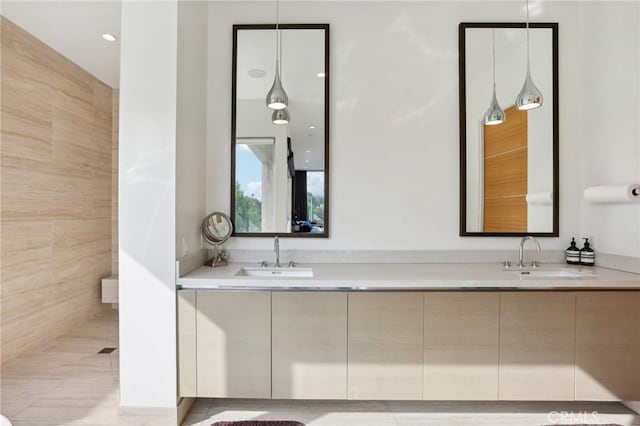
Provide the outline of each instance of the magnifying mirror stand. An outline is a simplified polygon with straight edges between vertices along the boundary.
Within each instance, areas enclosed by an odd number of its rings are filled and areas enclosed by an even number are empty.
[[[227,266],[228,264],[229,252],[224,249],[220,249],[221,244],[210,244],[214,250],[213,257],[204,264],[213,268],[218,267]]]
[[[227,266],[229,259],[229,252],[225,249],[220,250],[220,246],[226,242],[230,237],[233,231],[233,225],[226,214],[219,212],[215,212],[206,216],[203,220],[200,227],[204,243],[214,247],[214,253],[212,258],[204,264],[213,268],[221,266]]]

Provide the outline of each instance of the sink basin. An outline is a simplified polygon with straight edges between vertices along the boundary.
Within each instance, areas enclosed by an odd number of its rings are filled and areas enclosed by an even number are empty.
[[[309,278],[313,277],[313,272],[312,268],[290,267],[281,267],[263,268],[241,268],[235,276],[260,277],[284,277],[282,278],[292,277],[299,278],[304,277]]]
[[[508,272],[517,275],[521,278],[574,278],[595,277],[595,275],[590,274],[568,269],[525,269],[521,270],[519,269],[517,270],[506,270],[503,272]]]

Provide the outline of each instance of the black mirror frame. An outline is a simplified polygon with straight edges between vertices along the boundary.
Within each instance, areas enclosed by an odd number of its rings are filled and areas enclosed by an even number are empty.
[[[231,121],[231,170],[230,215],[231,221],[234,226],[232,236],[237,237],[261,237],[310,238],[329,238],[330,201],[329,197],[330,191],[330,156],[329,143],[330,123],[330,24],[279,24],[279,28],[284,30],[291,29],[313,29],[324,30],[325,36],[325,75],[324,79],[325,83],[324,113],[325,117],[324,124],[324,200],[325,205],[324,220],[324,232],[316,234],[302,232],[294,233],[263,232],[237,233],[235,225],[235,169],[236,111],[237,77],[236,73],[237,57],[237,34],[239,30],[275,30],[275,24],[234,24],[233,29],[232,75]]]
[[[467,232],[466,227],[466,198],[467,194],[466,181],[466,92],[466,68],[465,63],[466,41],[466,28],[526,28],[526,23],[478,22],[461,22],[459,26],[459,84],[460,144],[460,184],[459,235],[477,237],[519,237],[524,236],[547,237],[559,237],[559,231],[559,102],[558,83],[559,79],[558,66],[558,23],[530,23],[529,28],[548,28],[552,30],[552,52],[553,118],[553,210],[553,232]]]

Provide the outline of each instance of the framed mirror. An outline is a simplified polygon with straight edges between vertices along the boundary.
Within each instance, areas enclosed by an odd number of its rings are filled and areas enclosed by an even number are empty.
[[[274,25],[233,25],[233,34],[231,177],[231,219],[233,223],[233,235],[239,237],[329,237],[329,24],[280,24],[281,55],[280,74],[282,85],[288,97],[288,123],[276,125],[275,110],[267,108],[266,97],[274,82],[276,67],[277,34]]]
[[[529,44],[531,76],[544,97],[541,107],[528,110],[517,109],[515,102],[527,75],[527,32],[525,23],[460,23],[459,29],[460,173],[460,236],[559,236],[558,71],[558,23],[530,23]],[[507,118],[500,124],[488,125],[483,119],[492,99],[494,76],[496,97]]]

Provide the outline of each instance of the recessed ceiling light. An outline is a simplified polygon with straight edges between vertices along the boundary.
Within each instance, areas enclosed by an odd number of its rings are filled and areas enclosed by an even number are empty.
[[[311,125],[310,124],[309,129],[315,129],[315,126]]]
[[[308,153],[312,152],[310,150],[306,150],[307,154]]]
[[[105,40],[112,42],[117,40],[117,38],[115,35],[108,33],[104,33],[103,35],[102,33],[102,38]]]
[[[262,69],[251,69],[248,71],[248,75],[251,77],[256,78],[261,78],[265,76],[266,75],[266,71]]]
[[[317,72],[317,77],[322,78],[324,78],[326,74],[323,72],[319,72],[318,74]]]

